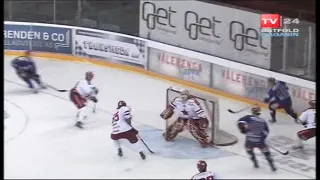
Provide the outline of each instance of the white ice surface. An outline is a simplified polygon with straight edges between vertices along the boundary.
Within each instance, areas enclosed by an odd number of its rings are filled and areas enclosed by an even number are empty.
[[[96,74],[93,83],[97,85],[100,90],[98,108],[104,110],[90,115],[88,122],[89,126],[86,130],[80,131],[73,127],[75,113],[76,111],[72,103],[68,101],[68,93],[57,92],[48,89],[37,94],[30,94],[27,89],[12,83],[5,81],[5,99],[11,102],[5,102],[5,110],[10,114],[10,120],[17,122],[17,127],[9,123],[6,130],[12,133],[19,132],[22,128],[22,133],[5,142],[5,178],[79,178],[83,179],[90,178],[129,178],[136,179],[140,178],[175,179],[189,178],[197,173],[196,164],[197,160],[171,159],[149,154],[146,161],[142,161],[137,153],[128,148],[124,148],[125,155],[122,159],[116,156],[116,150],[110,138],[110,122],[111,114],[115,109],[118,100],[124,100],[133,108],[134,124],[139,123],[146,124],[160,129],[164,129],[164,121],[159,118],[159,114],[165,106],[165,92],[168,87],[177,85],[168,82],[137,74],[84,63],[76,63],[45,59],[37,61],[37,66],[45,82],[60,88],[70,89],[77,81],[83,78],[86,71],[92,71]],[[253,179],[304,179],[316,176],[314,172],[301,172],[284,165],[276,164],[280,170],[273,174],[263,158],[259,158],[261,169],[254,169],[243,148],[243,135],[239,134],[234,123],[236,119],[249,112],[234,115],[227,112],[227,108],[237,109],[248,105],[240,102],[222,98],[220,96],[220,123],[221,128],[239,137],[239,142],[235,145],[221,148],[240,155],[206,160],[210,170],[217,172],[222,178]],[[301,126],[294,125],[292,120],[283,114],[278,114],[279,123],[271,126],[271,133],[295,138],[295,132],[300,130]],[[21,84],[25,84],[17,78],[9,64],[11,57],[6,57],[5,64],[5,79]],[[268,118],[268,111],[264,110],[263,116]],[[314,157],[309,163],[314,166]],[[315,142],[310,141],[311,145]]]

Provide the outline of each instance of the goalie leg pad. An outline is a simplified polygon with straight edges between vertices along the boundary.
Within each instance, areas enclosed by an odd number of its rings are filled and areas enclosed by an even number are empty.
[[[200,129],[199,123],[196,122],[198,121],[193,120],[189,120],[187,124],[188,129],[192,135],[202,146],[206,146],[210,144],[208,140],[209,136],[207,134],[204,130]]]
[[[204,118],[201,118],[198,123],[199,123],[199,127],[200,129],[205,131],[208,127],[209,126],[209,122],[208,119]]]
[[[172,140],[181,132],[182,132],[185,125],[185,121],[181,119],[179,119],[176,121],[171,125],[170,125],[166,131],[165,138],[168,141]]]

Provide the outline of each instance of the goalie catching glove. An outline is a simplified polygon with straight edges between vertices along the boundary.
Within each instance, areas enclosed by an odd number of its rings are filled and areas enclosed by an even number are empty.
[[[167,107],[160,115],[161,118],[165,120],[169,119],[170,118],[171,118],[174,113],[174,112],[173,108],[169,107]]]

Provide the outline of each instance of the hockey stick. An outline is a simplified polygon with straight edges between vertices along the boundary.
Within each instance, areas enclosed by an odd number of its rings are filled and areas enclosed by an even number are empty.
[[[56,91],[61,92],[66,92],[69,90],[62,89],[58,89],[48,84],[45,84],[46,86]]]
[[[138,134],[137,136],[148,150],[150,153],[154,154],[154,153],[148,146],[144,141]]]
[[[139,140],[141,140],[141,141],[148,150],[150,153],[154,154],[154,153],[148,146],[141,137],[137,134],[137,138],[138,136]],[[134,129],[135,129],[130,123],[129,125]]]
[[[253,107],[254,106],[256,106],[256,104],[252,105],[251,105],[236,111],[229,109],[228,108],[228,112],[235,114],[238,113],[242,112]]]
[[[269,145],[269,149],[270,148],[283,155],[288,155],[289,153],[289,151],[287,150],[283,152],[283,151],[276,149],[276,148]]]

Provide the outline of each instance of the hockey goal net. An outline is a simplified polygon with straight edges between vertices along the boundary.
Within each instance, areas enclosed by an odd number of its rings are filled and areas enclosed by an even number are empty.
[[[207,132],[208,136],[213,140],[214,144],[218,146],[227,146],[235,144],[238,140],[237,137],[219,128],[220,117],[219,112],[219,102],[218,98],[214,97],[214,96],[202,94],[197,92],[188,90],[191,96],[196,99],[204,110],[207,117],[209,121],[209,127],[206,132]],[[171,87],[167,89],[166,96],[166,102],[167,106],[174,98],[180,96],[180,89]],[[170,119],[166,120],[166,129],[178,118],[178,114],[176,111],[173,116]],[[185,131],[181,133],[178,135],[194,139],[189,132]]]

